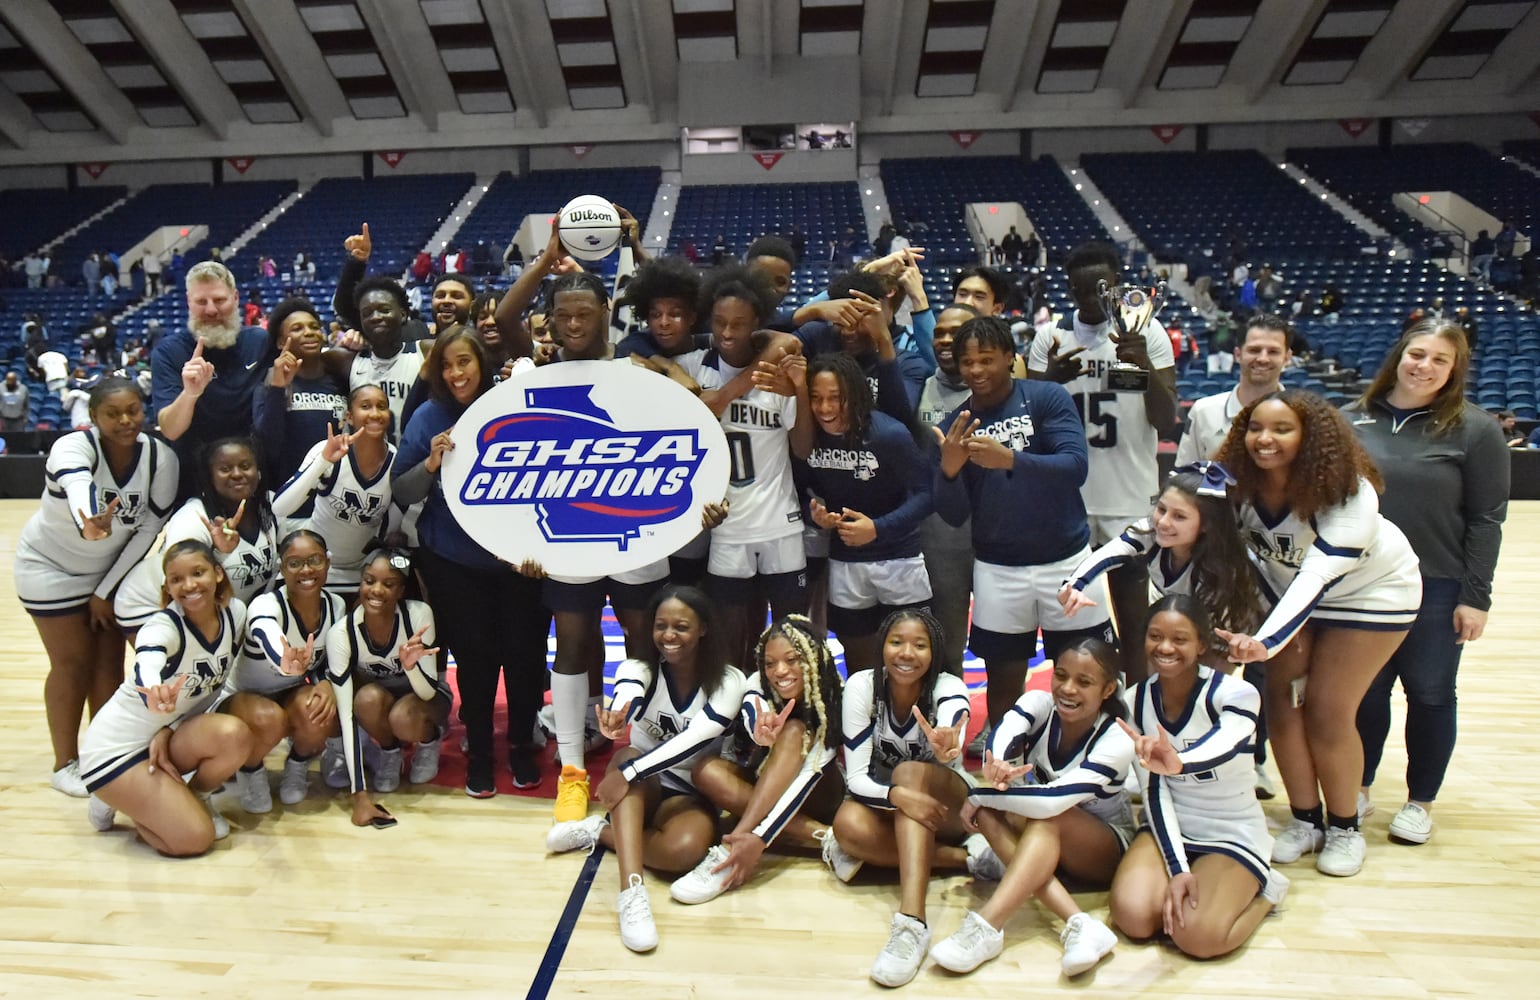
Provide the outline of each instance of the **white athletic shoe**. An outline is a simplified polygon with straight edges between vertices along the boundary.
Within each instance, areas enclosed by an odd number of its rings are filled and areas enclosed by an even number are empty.
[[[215,840],[222,840],[229,836],[231,829],[228,821],[213,803],[214,792],[196,793],[209,813],[212,820]]]
[[[838,843],[831,827],[817,833],[814,837],[820,841],[822,860],[833,872],[840,881],[847,883],[853,879],[864,863],[848,855]]]
[[[395,792],[400,787],[402,771],[403,748],[399,745],[388,749],[382,748],[379,753],[379,759],[373,771],[376,791],[383,793]]]
[[[272,812],[273,804],[266,767],[253,771],[237,770],[235,778],[239,801],[243,810],[251,814],[264,814]]]
[[[328,737],[321,758],[321,770],[324,782],[329,789],[347,789],[350,784],[345,754],[342,743],[342,737]]]
[[[642,876],[634,873],[629,878],[627,888],[618,894],[617,907],[621,941],[632,952],[646,952],[654,949],[658,942],[657,931]]]
[[[438,774],[440,763],[441,737],[432,741],[418,743],[415,748],[408,775],[410,783],[419,784],[431,782]]]
[[[1362,824],[1363,821],[1374,813],[1376,808],[1369,793],[1361,789],[1357,794],[1356,805],[1356,810],[1359,823]]]
[[[726,861],[728,856],[727,848],[719,844],[712,847],[696,867],[673,882],[670,887],[670,895],[674,900],[683,904],[700,904],[714,899],[725,891],[725,884],[731,872],[727,870],[712,872],[714,868]]]
[[[1274,913],[1281,911],[1283,902],[1291,885],[1290,880],[1276,869],[1270,868],[1265,886],[1261,890],[1260,895],[1272,904]]]
[[[1324,845],[1317,858],[1316,867],[1321,873],[1337,877],[1348,877],[1358,874],[1362,867],[1366,852],[1366,842],[1360,830],[1333,827],[1326,830]]]
[[[1061,942],[1065,946],[1061,966],[1066,976],[1074,976],[1094,968],[1115,947],[1117,940],[1115,933],[1103,923],[1090,915],[1082,912],[1072,916],[1061,933]]]
[[[871,966],[870,976],[875,982],[888,987],[904,986],[914,978],[928,950],[930,939],[930,931],[923,922],[901,913],[894,913],[888,941]]]
[[[1264,765],[1258,764],[1255,769],[1255,795],[1260,800],[1272,800],[1276,795],[1276,790],[1273,782]]]
[[[1309,822],[1295,818],[1274,839],[1271,861],[1277,864],[1286,864],[1296,862],[1304,855],[1321,851],[1326,837],[1324,831],[1315,827]]]
[[[952,972],[959,973],[971,972],[985,962],[999,956],[1003,949],[1003,931],[994,928],[975,912],[970,910],[956,933],[931,947],[928,955],[939,965]]]
[[[52,773],[50,784],[54,789],[72,797],[82,798],[87,797],[90,793],[85,784],[80,772],[78,760],[72,759],[61,768]]]
[[[90,795],[88,801],[87,817],[92,828],[100,832],[110,831],[114,826],[116,811],[94,795]]]
[[[990,846],[986,838],[981,834],[971,834],[964,842],[964,846],[967,851],[967,870],[976,879],[999,882],[1003,877],[1006,867]]]
[[[605,814],[593,814],[581,820],[563,822],[554,824],[548,832],[546,839],[547,850],[556,853],[562,853],[579,850],[591,853],[598,844],[601,831],[609,822]]]
[[[1398,812],[1389,825],[1389,835],[1392,840],[1413,844],[1424,844],[1430,839],[1433,831],[1433,822],[1430,814],[1418,805],[1408,802]]]
[[[279,800],[287,806],[297,805],[305,799],[308,793],[308,782],[309,760],[297,760],[291,755],[285,762],[283,774],[279,786]]]

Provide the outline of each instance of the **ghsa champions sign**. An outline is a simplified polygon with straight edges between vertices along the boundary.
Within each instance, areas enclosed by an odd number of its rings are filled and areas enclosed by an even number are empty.
[[[561,362],[523,373],[487,392],[462,415],[452,433],[455,446],[443,462],[442,483],[447,502],[465,531],[487,550],[514,564],[534,558],[547,572],[566,577],[597,577],[633,570],[670,555],[699,533],[703,504],[722,501],[730,472],[727,444],[719,422],[706,406],[682,386],[649,370],[618,362]]]

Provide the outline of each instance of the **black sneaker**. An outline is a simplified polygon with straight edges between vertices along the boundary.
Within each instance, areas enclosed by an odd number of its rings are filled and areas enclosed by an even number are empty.
[[[533,746],[514,746],[509,748],[509,767],[514,787],[521,789],[533,787],[539,784],[542,778],[538,757],[538,749]]]
[[[493,797],[497,794],[493,772],[492,760],[472,758],[467,763],[467,774],[464,793],[473,798],[484,799]]]

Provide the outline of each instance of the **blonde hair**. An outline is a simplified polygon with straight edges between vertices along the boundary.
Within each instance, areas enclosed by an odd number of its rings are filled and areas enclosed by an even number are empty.
[[[832,655],[824,641],[815,634],[811,621],[805,616],[793,614],[778,620],[763,632],[755,646],[754,657],[760,676],[764,679],[766,646],[773,638],[782,638],[790,644],[802,663],[804,711],[797,714],[811,717],[803,738],[802,753],[804,758],[812,747],[821,742],[828,745],[842,735],[838,725],[830,726],[830,719],[839,715],[841,686]],[[785,705],[772,684],[765,681],[761,686],[768,696],[775,711]]]
[[[194,284],[215,281],[221,282],[233,291],[238,288],[232,273],[225,265],[217,261],[208,260],[196,264],[188,270],[185,280],[185,288],[190,291]]]

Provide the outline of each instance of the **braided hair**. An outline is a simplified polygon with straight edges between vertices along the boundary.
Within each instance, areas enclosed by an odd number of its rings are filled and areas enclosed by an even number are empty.
[[[842,684],[835,666],[834,658],[825,641],[815,631],[811,621],[803,615],[791,614],[775,621],[759,637],[754,650],[754,658],[761,681],[761,688],[768,694],[772,709],[778,711],[785,704],[765,675],[765,648],[775,638],[784,639],[795,651],[802,665],[803,703],[797,713],[808,725],[803,741],[802,754],[806,755],[813,746],[821,742],[827,749],[836,749],[843,738],[840,725]]]
[[[834,376],[839,386],[842,407],[847,423],[846,433],[852,442],[867,442],[870,433],[873,404],[871,389],[866,377],[855,360],[843,352],[818,355],[808,363],[807,382],[810,388],[815,377],[826,372]]]

